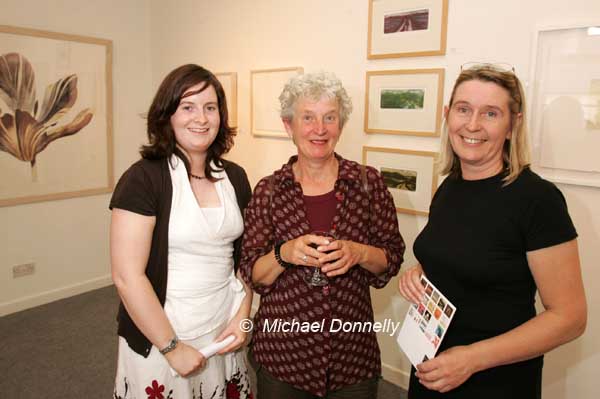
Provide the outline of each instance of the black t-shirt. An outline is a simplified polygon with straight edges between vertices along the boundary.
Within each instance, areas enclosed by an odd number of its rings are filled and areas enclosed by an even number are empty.
[[[560,244],[576,238],[577,234],[568,213],[565,199],[555,185],[542,179],[526,168],[513,183],[503,187],[502,175],[474,181],[448,177],[439,188],[432,201],[428,223],[414,243],[414,252],[426,275],[458,309],[439,349],[438,353],[457,345],[466,345],[504,333],[522,324],[536,315],[535,300],[536,286],[527,262],[527,252]],[[543,356],[526,361],[493,368],[475,374],[461,386],[444,395],[425,389],[412,374],[409,397],[418,398],[532,398],[541,397],[541,375]]]

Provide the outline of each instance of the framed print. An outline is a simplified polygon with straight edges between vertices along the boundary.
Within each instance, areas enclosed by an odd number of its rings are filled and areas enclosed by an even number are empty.
[[[444,69],[416,69],[412,70],[369,71],[366,74],[364,131],[368,133],[378,133],[402,135],[429,136],[435,137],[440,135],[443,99]]]
[[[381,174],[386,185],[391,193],[398,212],[417,215],[428,215],[431,200],[437,188],[437,177],[434,164],[437,153],[432,152],[373,147],[363,147],[362,160],[364,164],[376,168]]]
[[[99,194],[111,192],[113,188],[112,115],[112,41],[102,39],[0,25],[0,160],[0,206],[5,206]]]
[[[303,73],[303,67],[291,67],[285,68],[255,70],[251,70],[251,131],[253,135],[270,137],[289,138],[281,121],[279,109],[280,107],[278,98],[285,84],[289,79],[295,75]]]
[[[600,19],[594,24],[584,23],[580,25],[566,27],[560,26],[541,28],[536,33],[531,99],[531,123],[533,142],[533,166],[535,170],[549,180],[562,183],[600,187],[600,158],[597,153],[600,146]]]
[[[448,0],[369,0],[368,38],[367,53],[367,59],[376,59],[421,56],[427,56],[444,55],[446,51],[446,39],[448,12]]]
[[[230,127],[238,127],[237,116],[237,72],[220,72],[214,74],[220,82],[223,87],[225,93]]]

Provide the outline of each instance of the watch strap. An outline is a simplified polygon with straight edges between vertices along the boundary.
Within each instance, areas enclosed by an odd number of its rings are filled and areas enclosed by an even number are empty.
[[[173,337],[173,338],[165,348],[159,350],[159,352],[163,355],[164,355],[174,350],[176,347],[179,341],[178,337],[176,336]]]

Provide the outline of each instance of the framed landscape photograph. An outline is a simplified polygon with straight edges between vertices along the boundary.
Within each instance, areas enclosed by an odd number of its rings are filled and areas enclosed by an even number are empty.
[[[533,166],[536,171],[546,178],[555,182],[596,187],[600,187],[600,158],[597,153],[600,148],[600,20],[583,22],[579,25],[540,27],[536,32],[532,75],[530,123],[533,140]]]
[[[223,87],[225,93],[227,105],[229,120],[229,127],[238,127],[237,110],[237,72],[219,72],[214,74],[220,82]]]
[[[114,186],[112,136],[112,41],[102,39],[0,25],[0,164],[0,206],[10,206],[28,203],[102,194],[111,192]]]
[[[420,56],[444,55],[446,51],[446,39],[448,12],[448,0],[369,0],[367,59],[375,59]]]
[[[366,133],[376,133],[435,137],[440,135],[442,114],[444,73],[444,69],[419,69],[411,70],[371,71],[366,72],[365,109],[364,129]]]
[[[251,99],[251,131],[254,136],[276,137],[281,138],[288,138],[288,137],[280,117],[279,109],[280,107],[278,98],[285,84],[291,77],[303,73],[303,67],[290,67],[284,68],[254,70],[250,71],[251,75],[250,83]]]
[[[398,212],[417,215],[428,215],[430,203],[437,186],[437,177],[434,164],[437,153],[430,152],[363,146],[362,160],[363,164],[374,167],[380,172],[385,183],[391,193]]]

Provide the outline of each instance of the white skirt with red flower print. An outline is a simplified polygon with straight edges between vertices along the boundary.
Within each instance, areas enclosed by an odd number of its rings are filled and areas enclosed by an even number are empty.
[[[205,368],[195,375],[188,377],[174,376],[169,365],[164,356],[160,354],[156,347],[152,347],[150,354],[145,358],[132,350],[123,337],[119,337],[119,349],[117,371],[114,392],[114,399],[213,399],[221,398],[226,399],[253,399],[245,358],[245,352],[241,350],[223,355],[216,355],[208,359]],[[205,336],[194,340],[183,342],[196,348],[200,348],[208,344]]]

